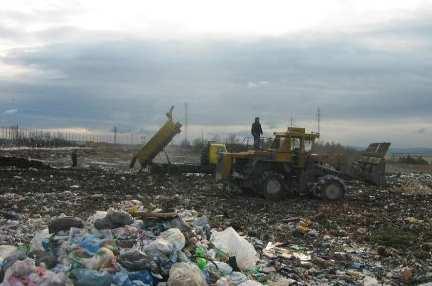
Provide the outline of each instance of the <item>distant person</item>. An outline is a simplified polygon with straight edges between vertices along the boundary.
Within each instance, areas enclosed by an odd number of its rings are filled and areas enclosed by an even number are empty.
[[[74,168],[78,167],[77,166],[77,150],[75,149],[73,149],[71,154],[72,166]]]
[[[260,149],[260,137],[263,133],[261,125],[259,119],[259,117],[257,117],[256,116],[255,121],[252,125],[251,130],[252,135],[254,139],[254,148],[256,149]]]

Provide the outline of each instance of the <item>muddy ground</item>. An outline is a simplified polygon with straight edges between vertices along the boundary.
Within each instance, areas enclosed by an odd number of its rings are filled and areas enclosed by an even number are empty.
[[[90,147],[79,150],[80,169],[68,169],[70,149],[48,150],[2,150],[3,154],[41,159],[58,168],[49,170],[36,169],[24,170],[6,168],[0,169],[0,222],[4,224],[16,222],[20,224],[0,231],[0,243],[28,243],[34,230],[45,226],[50,217],[63,213],[85,219],[97,210],[105,210],[121,200],[138,199],[151,208],[167,210],[193,209],[208,217],[212,226],[218,228],[233,227],[239,232],[252,238],[257,249],[264,248],[268,242],[281,242],[290,247],[312,256],[312,263],[303,271],[295,270],[298,265],[282,262],[278,270],[294,280],[305,279],[305,275],[323,275],[323,281],[340,280],[347,284],[356,283],[366,276],[371,276],[394,285],[406,283],[417,284],[432,281],[432,206],[432,180],[427,182],[427,174],[389,174],[389,186],[380,189],[358,181],[348,181],[348,195],[343,201],[331,202],[303,197],[297,197],[275,202],[251,195],[246,196],[235,189],[227,189],[216,183],[211,175],[193,174],[174,175],[138,173],[127,169],[130,158],[134,151],[124,147]],[[178,153],[172,156],[177,159],[189,157]],[[426,176],[426,181],[417,182],[417,176]]]

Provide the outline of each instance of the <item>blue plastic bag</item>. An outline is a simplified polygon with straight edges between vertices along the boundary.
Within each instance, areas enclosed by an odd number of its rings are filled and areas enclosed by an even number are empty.
[[[113,277],[113,284],[117,285],[118,286],[133,286],[132,282],[130,280],[127,272],[117,272]]]
[[[80,239],[79,244],[82,248],[86,250],[90,255],[94,255],[101,247],[101,245],[102,241],[93,235],[85,235]]]
[[[145,270],[145,271],[132,272],[126,273],[128,272],[118,272],[114,275],[113,279],[113,283],[118,286],[153,286],[157,283],[149,271]]]
[[[137,281],[143,282],[146,285],[152,286],[155,285],[155,280],[149,271],[145,270],[144,271],[134,272],[130,272],[129,274],[129,278],[132,282],[133,284],[136,280]]]
[[[111,275],[107,272],[103,272],[92,270],[82,268],[78,268],[71,271],[72,277],[73,275],[74,285],[77,286],[110,286],[112,282],[113,279]]]

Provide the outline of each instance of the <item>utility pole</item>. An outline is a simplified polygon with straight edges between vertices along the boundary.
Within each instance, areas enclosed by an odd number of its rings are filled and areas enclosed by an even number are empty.
[[[320,129],[321,113],[319,106],[317,109],[317,129],[319,135],[320,133]]]
[[[185,111],[185,145],[189,144],[188,143],[188,103],[186,102],[184,103]]]
[[[113,130],[114,134],[113,141],[114,144],[117,144],[117,127],[115,126],[114,125]]]

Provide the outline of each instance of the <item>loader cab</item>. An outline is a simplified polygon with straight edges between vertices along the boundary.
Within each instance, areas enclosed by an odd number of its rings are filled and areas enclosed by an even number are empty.
[[[208,141],[206,146],[201,150],[201,165],[204,166],[216,166],[221,159],[221,154],[227,152],[227,149],[225,144],[216,143],[216,141]]]
[[[275,138],[272,146],[272,150],[274,153],[274,158],[278,161],[291,161],[295,166],[299,167],[303,167],[305,162],[306,153],[309,153],[316,138],[318,138],[320,134],[312,133],[306,133],[305,128],[301,128],[289,127],[287,132],[274,132]]]

